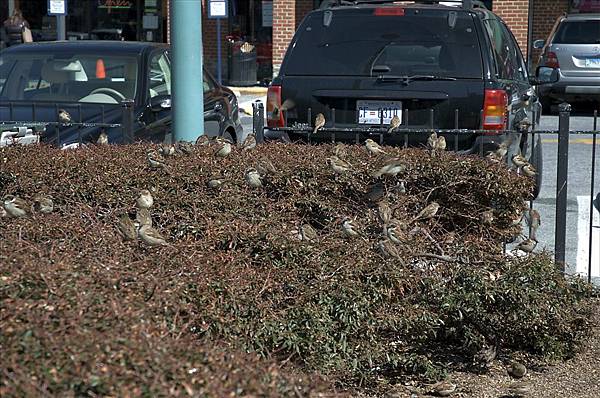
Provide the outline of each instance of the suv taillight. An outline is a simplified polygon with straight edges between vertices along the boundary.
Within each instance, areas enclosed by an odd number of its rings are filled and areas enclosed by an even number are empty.
[[[281,86],[272,85],[268,88],[267,95],[266,115],[267,121],[267,127],[284,127],[284,121],[283,112],[278,111],[281,107]]]
[[[545,57],[545,66],[552,68],[559,68],[559,62],[557,56],[555,52],[548,52]]]
[[[485,92],[483,115],[483,130],[504,130],[506,127],[506,117],[508,98],[506,91],[502,90],[493,90],[487,89]]]

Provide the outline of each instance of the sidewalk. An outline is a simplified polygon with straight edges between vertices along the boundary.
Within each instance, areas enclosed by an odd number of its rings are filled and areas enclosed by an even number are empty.
[[[235,94],[238,100],[239,108],[241,112],[248,115],[252,115],[252,103],[258,100],[262,101],[265,106],[266,104],[266,99],[267,87],[259,87],[255,86],[247,87],[239,87],[229,86],[228,88],[232,90]]]

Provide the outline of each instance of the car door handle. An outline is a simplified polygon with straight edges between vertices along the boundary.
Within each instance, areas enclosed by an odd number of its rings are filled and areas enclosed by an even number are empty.
[[[215,103],[214,110],[217,111],[221,111],[223,109],[223,105],[219,103],[217,103],[216,105]]]

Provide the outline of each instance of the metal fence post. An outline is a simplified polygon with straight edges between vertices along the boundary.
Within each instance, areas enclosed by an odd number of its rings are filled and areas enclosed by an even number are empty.
[[[557,180],[555,226],[555,261],[562,271],[565,271],[566,233],[567,199],[568,160],[569,138],[569,127],[571,106],[567,103],[563,103],[559,105],[559,126],[558,145],[557,168]]]
[[[258,143],[264,143],[264,107],[263,102],[257,101],[252,104],[253,112],[253,132]]]
[[[121,102],[122,106],[122,116],[121,125],[125,144],[130,144],[134,142],[133,129],[133,110],[134,100],[126,99]]]

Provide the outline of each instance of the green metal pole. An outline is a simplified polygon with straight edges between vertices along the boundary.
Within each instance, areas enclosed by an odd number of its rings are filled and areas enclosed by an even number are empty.
[[[202,37],[202,13],[201,0],[171,0],[171,39],[173,80],[172,85],[173,135],[174,141],[195,141],[197,137],[204,134],[204,115]]]

